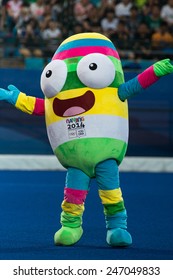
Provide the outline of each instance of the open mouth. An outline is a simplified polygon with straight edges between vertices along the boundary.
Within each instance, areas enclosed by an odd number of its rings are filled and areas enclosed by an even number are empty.
[[[54,112],[57,116],[64,117],[68,117],[78,115],[83,113],[91,109],[94,105],[95,101],[95,97],[92,91],[88,90],[81,96],[69,99],[64,100],[60,100],[60,99],[56,97],[53,102],[53,108]]]

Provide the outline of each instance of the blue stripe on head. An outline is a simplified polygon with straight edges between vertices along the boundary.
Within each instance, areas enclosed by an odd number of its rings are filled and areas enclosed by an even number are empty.
[[[59,46],[55,53],[55,54],[59,53],[63,51],[69,50],[69,49],[78,47],[95,46],[102,46],[111,48],[115,50],[117,50],[116,49],[112,42],[107,40],[101,39],[86,38],[82,38],[84,39],[75,40],[67,43],[63,45]]]

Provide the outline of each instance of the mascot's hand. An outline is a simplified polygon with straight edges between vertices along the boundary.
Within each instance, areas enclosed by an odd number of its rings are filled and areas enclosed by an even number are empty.
[[[157,77],[161,77],[168,74],[173,73],[173,65],[170,63],[170,59],[165,59],[157,62],[153,65],[154,69],[154,71]]]
[[[9,85],[8,88],[8,90],[7,90],[0,88],[0,100],[7,101],[12,104],[15,105],[19,94],[20,92],[19,88],[18,90],[14,85]]]

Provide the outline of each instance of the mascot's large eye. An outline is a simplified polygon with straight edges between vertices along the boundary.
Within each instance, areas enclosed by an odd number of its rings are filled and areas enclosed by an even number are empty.
[[[64,61],[60,60],[53,60],[45,67],[41,75],[41,79],[40,84],[41,82],[41,88],[46,97],[50,98],[55,96],[63,87],[65,83],[67,76],[67,67]]]
[[[77,72],[78,76],[82,83],[89,87],[94,88],[103,88],[109,86],[113,81],[115,77],[115,67],[112,61],[105,55],[98,53],[95,53],[87,55],[80,60],[77,67]]]

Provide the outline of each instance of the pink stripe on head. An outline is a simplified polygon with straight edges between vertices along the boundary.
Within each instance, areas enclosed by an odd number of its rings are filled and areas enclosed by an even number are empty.
[[[144,89],[151,85],[157,81],[158,81],[159,78],[156,75],[154,71],[154,67],[152,66],[150,66],[150,67],[145,70],[145,71],[138,75],[138,80],[140,84]]]
[[[86,198],[87,193],[89,192],[84,190],[79,190],[71,189],[66,187],[64,191],[64,200],[70,203],[75,204],[83,204]]]
[[[118,59],[120,59],[117,51],[108,47],[98,46],[86,46],[88,47],[71,48],[73,49],[66,50],[56,54],[53,56],[52,60],[59,59],[63,60],[64,59],[75,57],[89,55],[87,54],[94,53],[99,53],[104,54],[110,56],[112,56]]]

